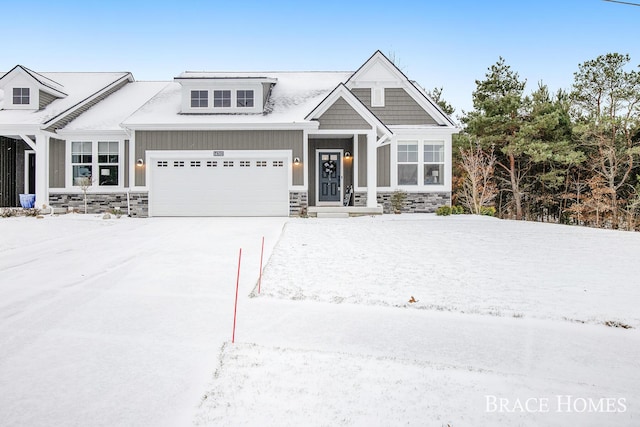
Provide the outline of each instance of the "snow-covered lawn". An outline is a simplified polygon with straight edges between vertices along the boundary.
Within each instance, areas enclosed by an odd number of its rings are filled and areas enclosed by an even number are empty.
[[[516,222],[469,216],[442,218],[427,214],[340,219],[214,218],[126,219],[103,220],[98,216],[69,215],[58,217],[0,219],[0,424],[12,426],[89,425],[181,426],[186,425],[459,425],[637,425],[640,418],[640,366],[639,267],[634,261],[640,249],[640,234]],[[243,248],[236,344],[230,344],[238,250]],[[268,260],[259,297],[255,293],[262,235]],[[509,400],[506,408],[516,413],[486,410],[490,396]],[[583,402],[601,408],[610,401],[615,412],[581,411]],[[517,405],[527,400],[533,410],[547,402],[548,410],[518,411]],[[631,325],[633,329],[611,328],[601,324],[609,319]]]
[[[640,265],[634,254],[640,254],[640,234],[526,222],[504,221],[489,217],[459,216],[444,218],[433,215],[403,215],[395,216],[354,218],[348,221],[327,220],[323,221],[301,220],[289,222],[264,275],[262,295],[293,299],[308,299],[340,303],[370,304],[506,316],[560,319],[589,323],[618,322],[640,328]],[[412,295],[418,302],[408,303]]]

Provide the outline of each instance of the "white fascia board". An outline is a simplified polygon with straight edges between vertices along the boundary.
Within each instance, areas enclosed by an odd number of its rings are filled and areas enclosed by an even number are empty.
[[[125,129],[137,131],[140,130],[146,131],[161,130],[250,130],[317,130],[319,125],[317,122],[295,122],[291,123],[264,123],[260,124],[254,123],[239,123],[235,124],[229,123],[209,123],[187,124],[172,123],[150,124],[126,124],[120,125]]]
[[[224,85],[235,86],[239,84],[256,83],[254,84],[271,83],[277,83],[277,78],[261,77],[185,77],[176,77],[173,79],[183,85],[194,86],[198,86],[204,83],[211,85],[213,84],[218,85]]]
[[[102,130],[98,131],[82,130],[59,130],[57,133],[57,137],[63,139],[86,139],[95,140],[103,138],[113,138],[124,139],[128,138],[128,137],[124,129],[120,130]]]
[[[395,135],[400,136],[420,134],[422,135],[426,134],[437,135],[450,135],[458,133],[462,130],[456,127],[448,126],[429,127],[413,126],[401,126],[389,126]]]
[[[37,132],[40,132],[40,125],[36,124],[29,125],[19,124],[4,124],[0,126],[0,135],[5,136],[11,135],[16,136],[21,134],[25,134],[32,135]]]

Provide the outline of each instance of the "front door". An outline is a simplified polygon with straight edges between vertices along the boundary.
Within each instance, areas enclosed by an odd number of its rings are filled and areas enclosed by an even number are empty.
[[[323,203],[341,203],[341,152],[337,151],[318,151],[318,202]]]
[[[35,175],[36,167],[35,162],[36,158],[35,156],[35,152],[31,151],[26,151],[27,158],[26,162],[27,168],[27,173],[26,175],[27,179],[25,187],[27,194],[35,194],[35,180],[36,182]]]

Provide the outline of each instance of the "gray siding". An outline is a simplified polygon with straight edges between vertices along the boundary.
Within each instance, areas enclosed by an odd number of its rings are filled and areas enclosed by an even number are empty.
[[[371,107],[371,88],[355,88],[351,91],[358,99],[370,109],[377,118],[387,125],[437,125],[437,122],[402,88],[385,88],[385,107]]]
[[[49,188],[65,188],[65,173],[66,169],[65,165],[66,159],[66,145],[65,141],[52,138],[49,141]]]
[[[390,144],[377,148],[377,183],[378,187],[386,187],[390,186],[390,163],[391,145]]]
[[[309,139],[309,152],[308,167],[309,175],[308,202],[309,206],[315,206],[316,200],[316,149],[341,149],[353,153],[353,143],[352,139]],[[343,163],[344,167],[343,174],[344,178],[343,185],[346,187],[353,184],[353,160],[345,160]]]
[[[126,188],[130,187],[129,186],[129,168],[130,164],[129,155],[129,140],[125,140],[124,143],[124,160],[123,165],[124,171],[123,175],[124,177],[124,181],[123,186]]]
[[[303,132],[295,130],[288,131],[284,130],[269,130],[255,131],[247,130],[245,131],[137,131],[135,143],[135,159],[144,158],[147,150],[292,150],[292,157],[303,157]],[[145,186],[145,177],[144,168],[136,168],[135,177],[135,186]],[[303,185],[303,168],[293,168],[293,185]]]
[[[367,185],[367,135],[359,135],[358,138],[358,185],[363,187]]]
[[[52,102],[57,99],[56,97],[50,94],[43,91],[39,91],[39,109],[42,109],[48,105]]]
[[[372,129],[371,125],[365,120],[341,97],[336,100],[336,102],[318,119],[319,123],[319,129]]]
[[[106,98],[113,93],[125,86],[129,82],[125,80],[94,99],[71,113],[62,117],[58,120],[53,123],[49,124],[46,130],[52,132],[53,132],[57,129],[62,129],[68,124],[83,113],[90,109],[90,108]]]

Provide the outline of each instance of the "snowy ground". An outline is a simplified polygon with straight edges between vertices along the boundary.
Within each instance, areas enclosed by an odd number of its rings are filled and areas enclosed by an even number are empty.
[[[640,234],[504,221],[466,216],[408,215],[342,219],[228,219],[198,218],[131,220],[71,215],[57,217],[0,219],[0,419],[3,425],[247,425],[559,425],[638,425],[640,419],[640,319],[638,313],[640,268],[633,261],[640,248]],[[244,248],[236,344],[230,343],[238,248]],[[261,236],[265,236],[268,261],[260,295],[255,295]],[[507,411],[491,411],[490,397],[508,399]],[[606,327],[603,321],[623,322],[634,329]],[[517,410],[528,401],[529,411]]]

